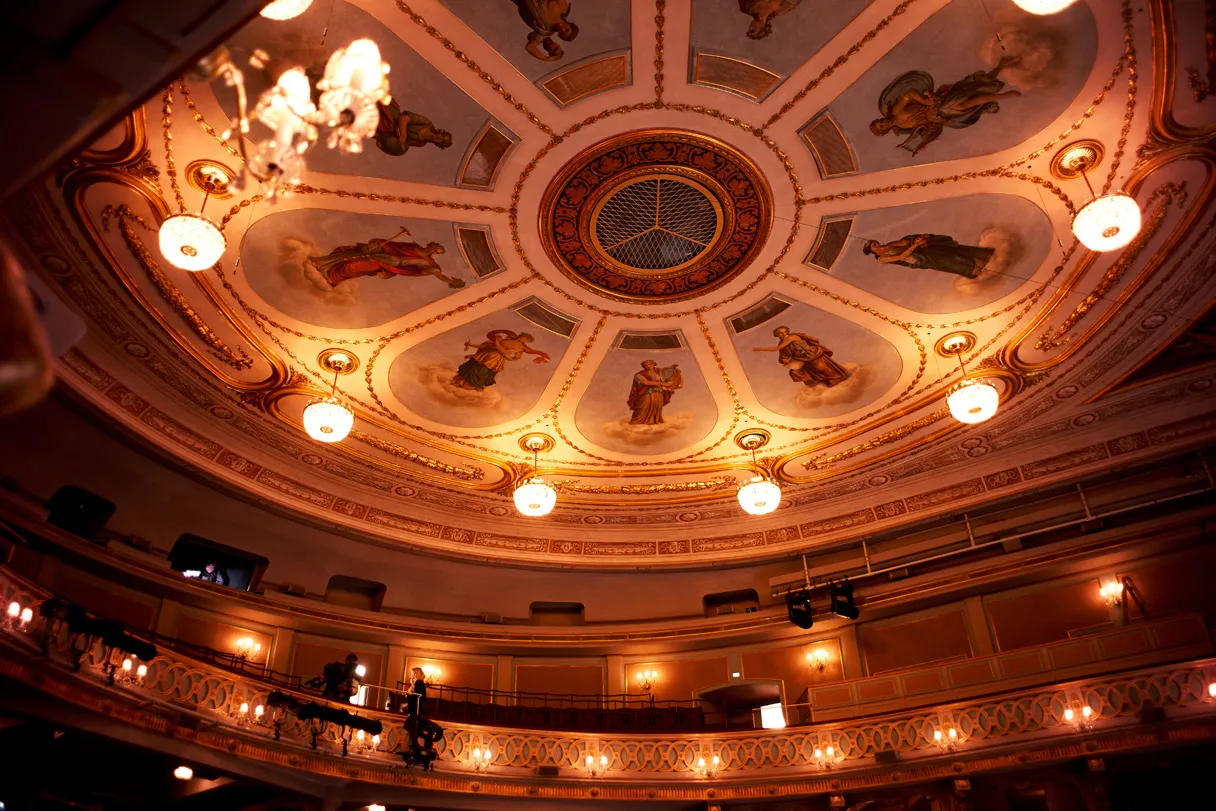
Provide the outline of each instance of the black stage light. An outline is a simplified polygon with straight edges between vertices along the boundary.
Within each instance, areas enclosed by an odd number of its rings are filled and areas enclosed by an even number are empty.
[[[812,612],[810,596],[805,592],[786,593],[786,599],[788,618],[790,622],[803,629],[811,629],[814,620]]]
[[[836,615],[846,619],[853,620],[858,619],[860,612],[854,603],[853,588],[848,582],[841,584],[833,584],[830,588],[831,612]]]

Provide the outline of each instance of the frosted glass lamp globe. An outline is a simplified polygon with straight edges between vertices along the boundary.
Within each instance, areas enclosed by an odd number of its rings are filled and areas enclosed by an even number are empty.
[[[1037,15],[1048,15],[1055,14],[1074,4],[1075,0],[1013,0],[1014,4],[1026,12]]]
[[[552,511],[556,503],[557,497],[556,490],[545,482],[541,477],[532,477],[521,484],[514,490],[513,499],[518,512],[522,515],[530,517],[537,517],[546,515]]]
[[[162,221],[158,236],[161,253],[170,264],[187,271],[201,271],[213,267],[219,260],[226,249],[226,239],[218,227],[204,216],[188,213],[180,213]]]
[[[354,416],[352,411],[332,397],[311,403],[303,411],[303,425],[310,437],[318,441],[330,443],[341,441],[349,435],[354,423]]]
[[[779,506],[781,498],[781,489],[775,482],[765,476],[755,475],[739,488],[737,496],[742,509],[750,515],[763,515],[773,512]]]
[[[277,21],[283,21],[292,19],[300,15],[310,7],[312,0],[274,0],[261,9],[261,16]]]
[[[1141,208],[1131,196],[1121,193],[1113,193],[1098,197],[1083,206],[1074,216],[1072,226],[1073,233],[1087,248],[1097,251],[1112,251],[1126,246],[1136,237],[1141,227]]]
[[[999,403],[999,394],[996,388],[990,384],[981,380],[967,379],[953,387],[947,397],[947,403],[952,416],[961,422],[968,424],[975,424],[988,420],[996,413]]]

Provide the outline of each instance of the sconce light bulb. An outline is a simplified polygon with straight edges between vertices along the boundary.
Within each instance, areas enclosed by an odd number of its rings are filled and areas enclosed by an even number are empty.
[[[608,757],[605,755],[601,755],[600,760],[601,767],[602,766],[606,766],[608,763]]]
[[[834,755],[834,747],[830,745],[827,748],[826,752],[828,757],[833,757]]]
[[[1064,716],[1065,720],[1071,722],[1074,718],[1074,713],[1071,708],[1067,708],[1064,712]]]
[[[243,715],[247,714],[249,710],[249,704],[246,702],[242,702],[239,708],[239,712]]]
[[[32,609],[27,607],[22,610],[20,616],[20,622],[23,624],[28,624],[32,620],[33,614]]]
[[[124,672],[131,672],[133,665],[132,660],[128,658],[123,660],[122,664],[122,668]]]
[[[698,767],[703,768],[705,767],[705,761],[703,757],[698,758]]]
[[[7,611],[9,617],[16,618],[21,614],[21,607],[19,603],[14,601],[9,604]]]
[[[259,719],[264,715],[264,707],[261,705],[256,705],[254,712],[255,717]]]
[[[817,759],[821,759],[823,756],[823,750],[817,747],[814,751],[814,757]]]
[[[953,740],[957,739],[957,732],[955,728],[949,728],[948,733],[949,737]]]
[[[1082,708],[1082,714],[1084,718],[1088,719],[1092,714],[1092,709],[1087,705]]]
[[[940,730],[934,730],[934,740],[940,742],[942,739],[942,734]]]
[[[715,766],[719,765],[720,761],[720,760],[719,756],[715,755],[714,755],[712,759],[712,762],[714,766]]]
[[[1210,697],[1216,698],[1216,681],[1208,685],[1208,692]]]
[[[145,677],[148,669],[146,665],[142,664],[137,668],[137,677],[141,678]]]

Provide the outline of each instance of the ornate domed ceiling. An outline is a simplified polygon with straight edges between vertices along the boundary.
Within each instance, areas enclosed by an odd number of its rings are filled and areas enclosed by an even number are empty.
[[[227,486],[353,535],[438,554],[563,567],[691,567],[774,558],[975,503],[1212,435],[1211,366],[1154,367],[1156,354],[1194,328],[1211,298],[1212,125],[1216,102],[1205,95],[1204,4],[1079,2],[1055,16],[1033,17],[1006,0],[848,0],[336,0],[286,22],[257,18],[227,44],[254,98],[288,67],[321,68],[328,53],[359,37],[373,38],[390,67],[391,98],[362,153],[312,148],[303,186],[272,202],[253,187],[210,195],[204,212],[223,226],[228,248],[215,268],[192,275],[160,256],[155,228],[171,211],[200,209],[207,170],[236,175],[242,156],[224,133],[235,106],[231,87],[186,76],[9,212],[30,257],[92,325],[88,340],[61,360],[64,382],[138,437]],[[1070,216],[1091,197],[1084,180],[1059,162],[1080,141],[1099,162],[1089,175],[1096,192],[1125,189],[1141,203],[1145,226],[1127,250],[1094,254],[1073,240]],[[990,423],[966,427],[949,416],[944,397],[961,373],[942,343],[953,335],[967,347],[962,360],[999,389],[1002,409]],[[736,438],[757,429],[767,438],[759,463],[783,484],[782,508],[764,518],[743,515],[733,491],[752,468]],[[545,439],[539,468],[559,489],[559,507],[544,520],[518,517],[509,490],[531,467],[525,437]],[[337,396],[356,411],[355,430],[340,444],[314,443],[301,429],[301,411],[337,380]],[[344,353],[355,362],[335,373],[333,358]]]

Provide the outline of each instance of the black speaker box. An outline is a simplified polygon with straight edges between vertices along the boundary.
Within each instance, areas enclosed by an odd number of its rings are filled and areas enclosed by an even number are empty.
[[[117,509],[112,502],[78,486],[68,485],[60,488],[54,493],[46,504],[49,511],[48,519],[49,523],[83,539],[94,540]]]

